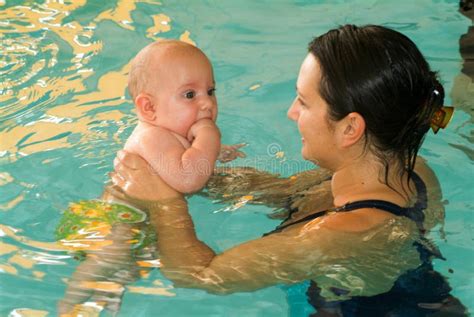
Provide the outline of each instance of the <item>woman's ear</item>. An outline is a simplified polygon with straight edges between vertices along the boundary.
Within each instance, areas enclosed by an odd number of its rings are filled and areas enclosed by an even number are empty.
[[[137,112],[138,117],[142,120],[145,121],[154,121],[156,118],[155,106],[153,103],[151,96],[147,94],[141,93],[135,99],[135,105]]]
[[[341,142],[342,147],[348,147],[358,142],[362,138],[364,137],[366,127],[365,120],[360,114],[356,112],[352,112],[347,115],[343,120],[343,124],[342,129],[343,129],[342,136],[342,144]]]

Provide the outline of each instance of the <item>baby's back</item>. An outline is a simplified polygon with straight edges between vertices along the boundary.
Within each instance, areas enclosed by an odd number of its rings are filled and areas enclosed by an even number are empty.
[[[139,154],[140,150],[140,136],[142,133],[143,128],[141,128],[139,124],[134,129],[132,133],[127,140],[125,144],[123,149],[128,152],[131,153],[135,154]]]

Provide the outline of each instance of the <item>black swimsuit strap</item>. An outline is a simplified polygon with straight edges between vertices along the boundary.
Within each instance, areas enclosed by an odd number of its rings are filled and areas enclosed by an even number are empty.
[[[373,208],[386,211],[398,216],[404,216],[416,222],[420,230],[424,232],[423,226],[424,216],[423,210],[427,208],[427,193],[426,186],[421,178],[416,173],[412,173],[412,177],[417,193],[417,201],[413,207],[402,207],[390,202],[382,200],[365,200],[349,203],[343,206],[329,209],[317,212],[302,218],[294,222],[279,226],[274,230],[268,233],[264,234],[264,236],[268,235],[272,233],[280,232],[284,229],[290,226],[318,218],[330,212],[347,212],[364,208]]]

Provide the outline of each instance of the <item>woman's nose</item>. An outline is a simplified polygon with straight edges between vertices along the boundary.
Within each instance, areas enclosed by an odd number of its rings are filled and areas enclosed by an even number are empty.
[[[288,108],[287,115],[290,120],[297,121],[298,117],[298,112],[296,104],[296,102],[293,102],[289,109]]]

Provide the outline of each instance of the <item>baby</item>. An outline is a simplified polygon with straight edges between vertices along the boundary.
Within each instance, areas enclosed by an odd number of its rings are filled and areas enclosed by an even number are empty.
[[[219,131],[215,123],[217,115],[217,103],[215,95],[215,84],[212,67],[208,59],[201,50],[191,45],[175,40],[162,40],[151,44],[142,49],[133,60],[129,77],[129,90],[135,106],[139,121],[124,147],[125,150],[139,155],[144,158],[161,178],[177,191],[184,193],[190,193],[200,190],[210,178],[221,148]],[[64,214],[56,230],[56,236],[60,243],[83,258],[68,282],[65,298],[58,303],[58,312],[65,313],[80,309],[82,303],[98,292],[104,292],[109,299],[106,305],[109,309],[118,310],[125,285],[135,280],[137,274],[132,274],[143,260],[154,260],[153,252],[156,236],[147,221],[146,213],[121,202],[106,192],[100,200],[85,200],[71,204]],[[227,161],[244,156],[238,150],[242,145],[223,147],[225,153],[221,161]]]
[[[202,51],[192,45],[174,40],[163,40],[151,44],[142,49],[133,60],[129,77],[129,91],[133,99],[139,120],[138,124],[125,144],[125,150],[139,155],[145,159],[159,176],[172,187],[181,193],[191,193],[200,189],[205,185],[213,171],[220,149],[220,133],[215,123],[217,115],[217,101],[215,95],[215,83],[211,63]]]

